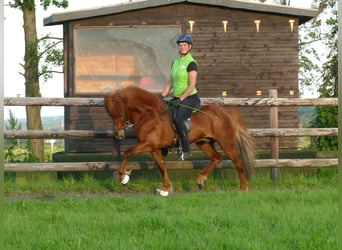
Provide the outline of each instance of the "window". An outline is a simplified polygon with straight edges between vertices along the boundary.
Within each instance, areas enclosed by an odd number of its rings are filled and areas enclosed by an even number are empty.
[[[131,85],[135,85],[148,89],[153,92],[161,92],[165,84],[169,77],[171,64],[177,52],[176,39],[180,32],[180,26],[132,26],[128,27],[76,27],[74,30],[74,49],[75,53],[74,62],[74,83],[73,90],[74,94],[99,94]]]

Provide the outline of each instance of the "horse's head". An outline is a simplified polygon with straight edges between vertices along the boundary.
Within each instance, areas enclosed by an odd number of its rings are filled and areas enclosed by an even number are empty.
[[[117,139],[123,139],[125,136],[125,131],[128,127],[129,123],[127,109],[127,97],[121,96],[119,94],[113,93],[115,94],[109,94],[105,95],[104,99],[105,103],[105,108],[107,112],[111,117],[113,121],[114,125],[114,134]]]
[[[155,114],[162,113],[165,105],[159,98],[152,93],[142,89],[135,86],[130,86],[125,88],[118,90],[113,93],[109,93],[104,96],[105,106],[106,111],[111,117],[114,123],[115,131],[115,138],[121,139],[125,137],[125,131],[128,127],[132,126],[131,121],[136,125],[137,123],[141,124],[143,120],[141,120],[142,116],[145,120],[150,119],[148,115],[150,112]]]

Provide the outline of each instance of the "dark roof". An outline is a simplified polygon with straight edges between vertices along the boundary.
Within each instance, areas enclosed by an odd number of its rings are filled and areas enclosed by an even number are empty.
[[[281,5],[266,4],[251,2],[240,0],[172,0],[139,0],[137,1],[127,2],[119,4],[97,7],[99,8],[86,9],[75,11],[63,12],[52,14],[50,17],[44,18],[44,24],[45,26],[62,24],[70,21],[102,16],[115,14],[137,10],[141,9],[150,8],[186,2],[190,3],[208,5],[223,7],[230,9],[249,10],[247,11],[260,12],[295,17],[299,18],[299,25],[317,16],[319,10],[313,9],[295,8],[293,7]]]

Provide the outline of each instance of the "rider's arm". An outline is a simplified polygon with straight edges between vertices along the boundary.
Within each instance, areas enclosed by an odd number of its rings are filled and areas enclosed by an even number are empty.
[[[194,89],[196,87],[197,77],[197,71],[190,71],[188,75],[189,77],[189,85],[188,87],[183,94],[179,97],[181,101],[182,101],[188,97]]]

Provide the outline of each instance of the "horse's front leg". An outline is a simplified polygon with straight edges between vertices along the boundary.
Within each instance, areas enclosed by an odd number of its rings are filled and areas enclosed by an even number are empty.
[[[130,157],[130,154],[126,151],[124,155],[123,159],[120,165],[119,171],[119,175],[121,183],[121,184],[125,185],[129,182],[131,171],[127,171],[126,168],[127,162]]]
[[[168,177],[165,162],[162,157],[162,152],[161,150],[158,150],[150,152],[157,163],[160,172],[163,180],[163,188],[161,189],[157,189],[158,194],[159,194],[162,196],[168,196],[171,191],[172,193],[172,185]]]
[[[125,185],[129,182],[131,171],[127,171],[126,168],[127,163],[130,158],[134,155],[142,153],[151,151],[151,149],[149,146],[142,143],[140,143],[125,151],[122,162],[121,162],[119,170],[119,175],[121,183],[121,184]]]
[[[121,184],[126,185],[129,181],[129,176],[130,176],[132,171],[128,171],[126,170],[126,166],[128,159],[129,158],[125,159],[121,162],[119,170],[119,173]]]

